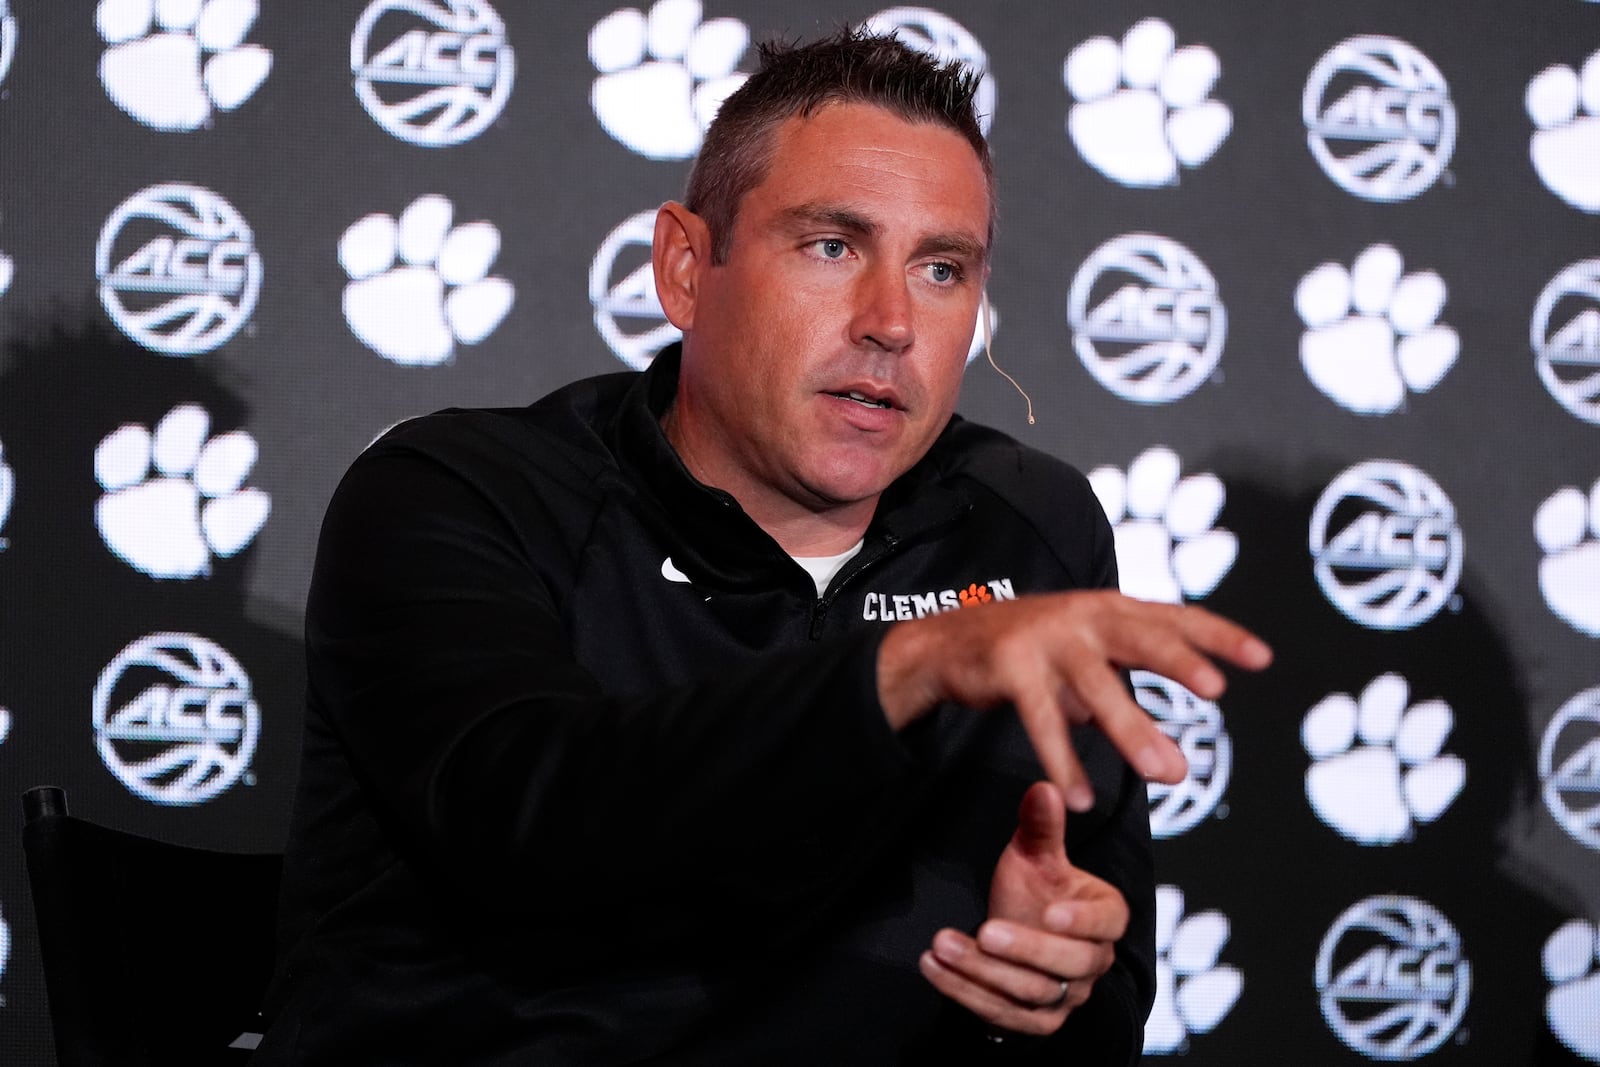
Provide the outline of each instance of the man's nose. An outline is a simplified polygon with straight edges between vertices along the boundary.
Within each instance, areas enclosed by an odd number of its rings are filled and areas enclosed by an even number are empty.
[[[870,345],[891,353],[899,353],[911,345],[914,338],[912,319],[912,297],[905,272],[897,266],[886,265],[864,272],[858,280],[854,297],[854,314],[851,326],[851,338],[854,343]]]

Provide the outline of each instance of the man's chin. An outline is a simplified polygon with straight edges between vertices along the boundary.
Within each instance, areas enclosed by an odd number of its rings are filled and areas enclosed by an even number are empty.
[[[869,465],[860,465],[847,470],[834,470],[819,472],[804,482],[805,488],[814,498],[820,511],[874,502],[901,473],[904,469],[880,462]]]

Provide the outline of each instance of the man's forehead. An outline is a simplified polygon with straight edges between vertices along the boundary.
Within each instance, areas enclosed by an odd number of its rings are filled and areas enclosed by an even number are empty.
[[[772,148],[774,156],[799,141],[825,139],[838,144],[872,148],[882,147],[881,139],[875,134],[885,129],[901,131],[911,139],[929,144],[959,144],[970,161],[981,168],[977,153],[957,128],[931,118],[911,117],[876,103],[848,100],[833,100],[825,102],[808,112],[791,115],[780,120],[771,128]]]
[[[782,219],[824,221],[830,217],[852,229],[873,232],[879,223],[871,206],[852,194],[850,176],[852,170],[890,174],[911,174],[927,181],[942,200],[954,205],[964,185],[975,195],[972,206],[984,219],[975,236],[986,249],[993,214],[992,193],[981,159],[959,130],[932,120],[909,119],[888,108],[861,102],[829,102],[811,113],[785,118],[771,130],[771,149],[765,175],[752,191],[765,193],[770,206]],[[929,232],[949,229],[930,220]]]

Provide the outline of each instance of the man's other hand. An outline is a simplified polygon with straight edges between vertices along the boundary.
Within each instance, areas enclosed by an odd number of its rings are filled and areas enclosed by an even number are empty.
[[[1046,1035],[1057,1031],[1071,1012],[1089,998],[1096,980],[1112,966],[1115,944],[1126,930],[1130,912],[1120,893],[1107,882],[1071,865],[1064,849],[1066,811],[1060,791],[1049,782],[1038,782],[1027,791],[1019,808],[1017,830],[999,858],[991,882],[989,916],[975,939],[955,929],[941,929],[919,962],[923,974],[941,992],[997,1028],[1021,1034]]]
[[[1041,594],[896,624],[881,643],[878,660],[878,695],[889,723],[897,730],[945,700],[976,708],[1013,704],[1049,780],[1061,788],[1070,809],[1085,812],[1093,803],[1092,791],[1069,738],[1070,725],[1094,723],[1145,779],[1176,784],[1188,769],[1180,751],[1128,694],[1119,670],[1143,668],[1172,679],[1208,701],[1221,695],[1226,683],[1213,658],[1254,671],[1271,663],[1271,649],[1244,628],[1198,607],[1142,602],[1108,591]]]

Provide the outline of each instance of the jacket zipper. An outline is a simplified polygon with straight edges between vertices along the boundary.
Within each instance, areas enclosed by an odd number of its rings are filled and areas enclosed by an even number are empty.
[[[849,571],[825,596],[814,599],[812,606],[809,633],[810,640],[820,640],[826,615],[842,588],[857,580],[858,576],[876,567],[891,556],[902,543],[902,539],[892,534],[885,534],[882,541],[882,550]]]

